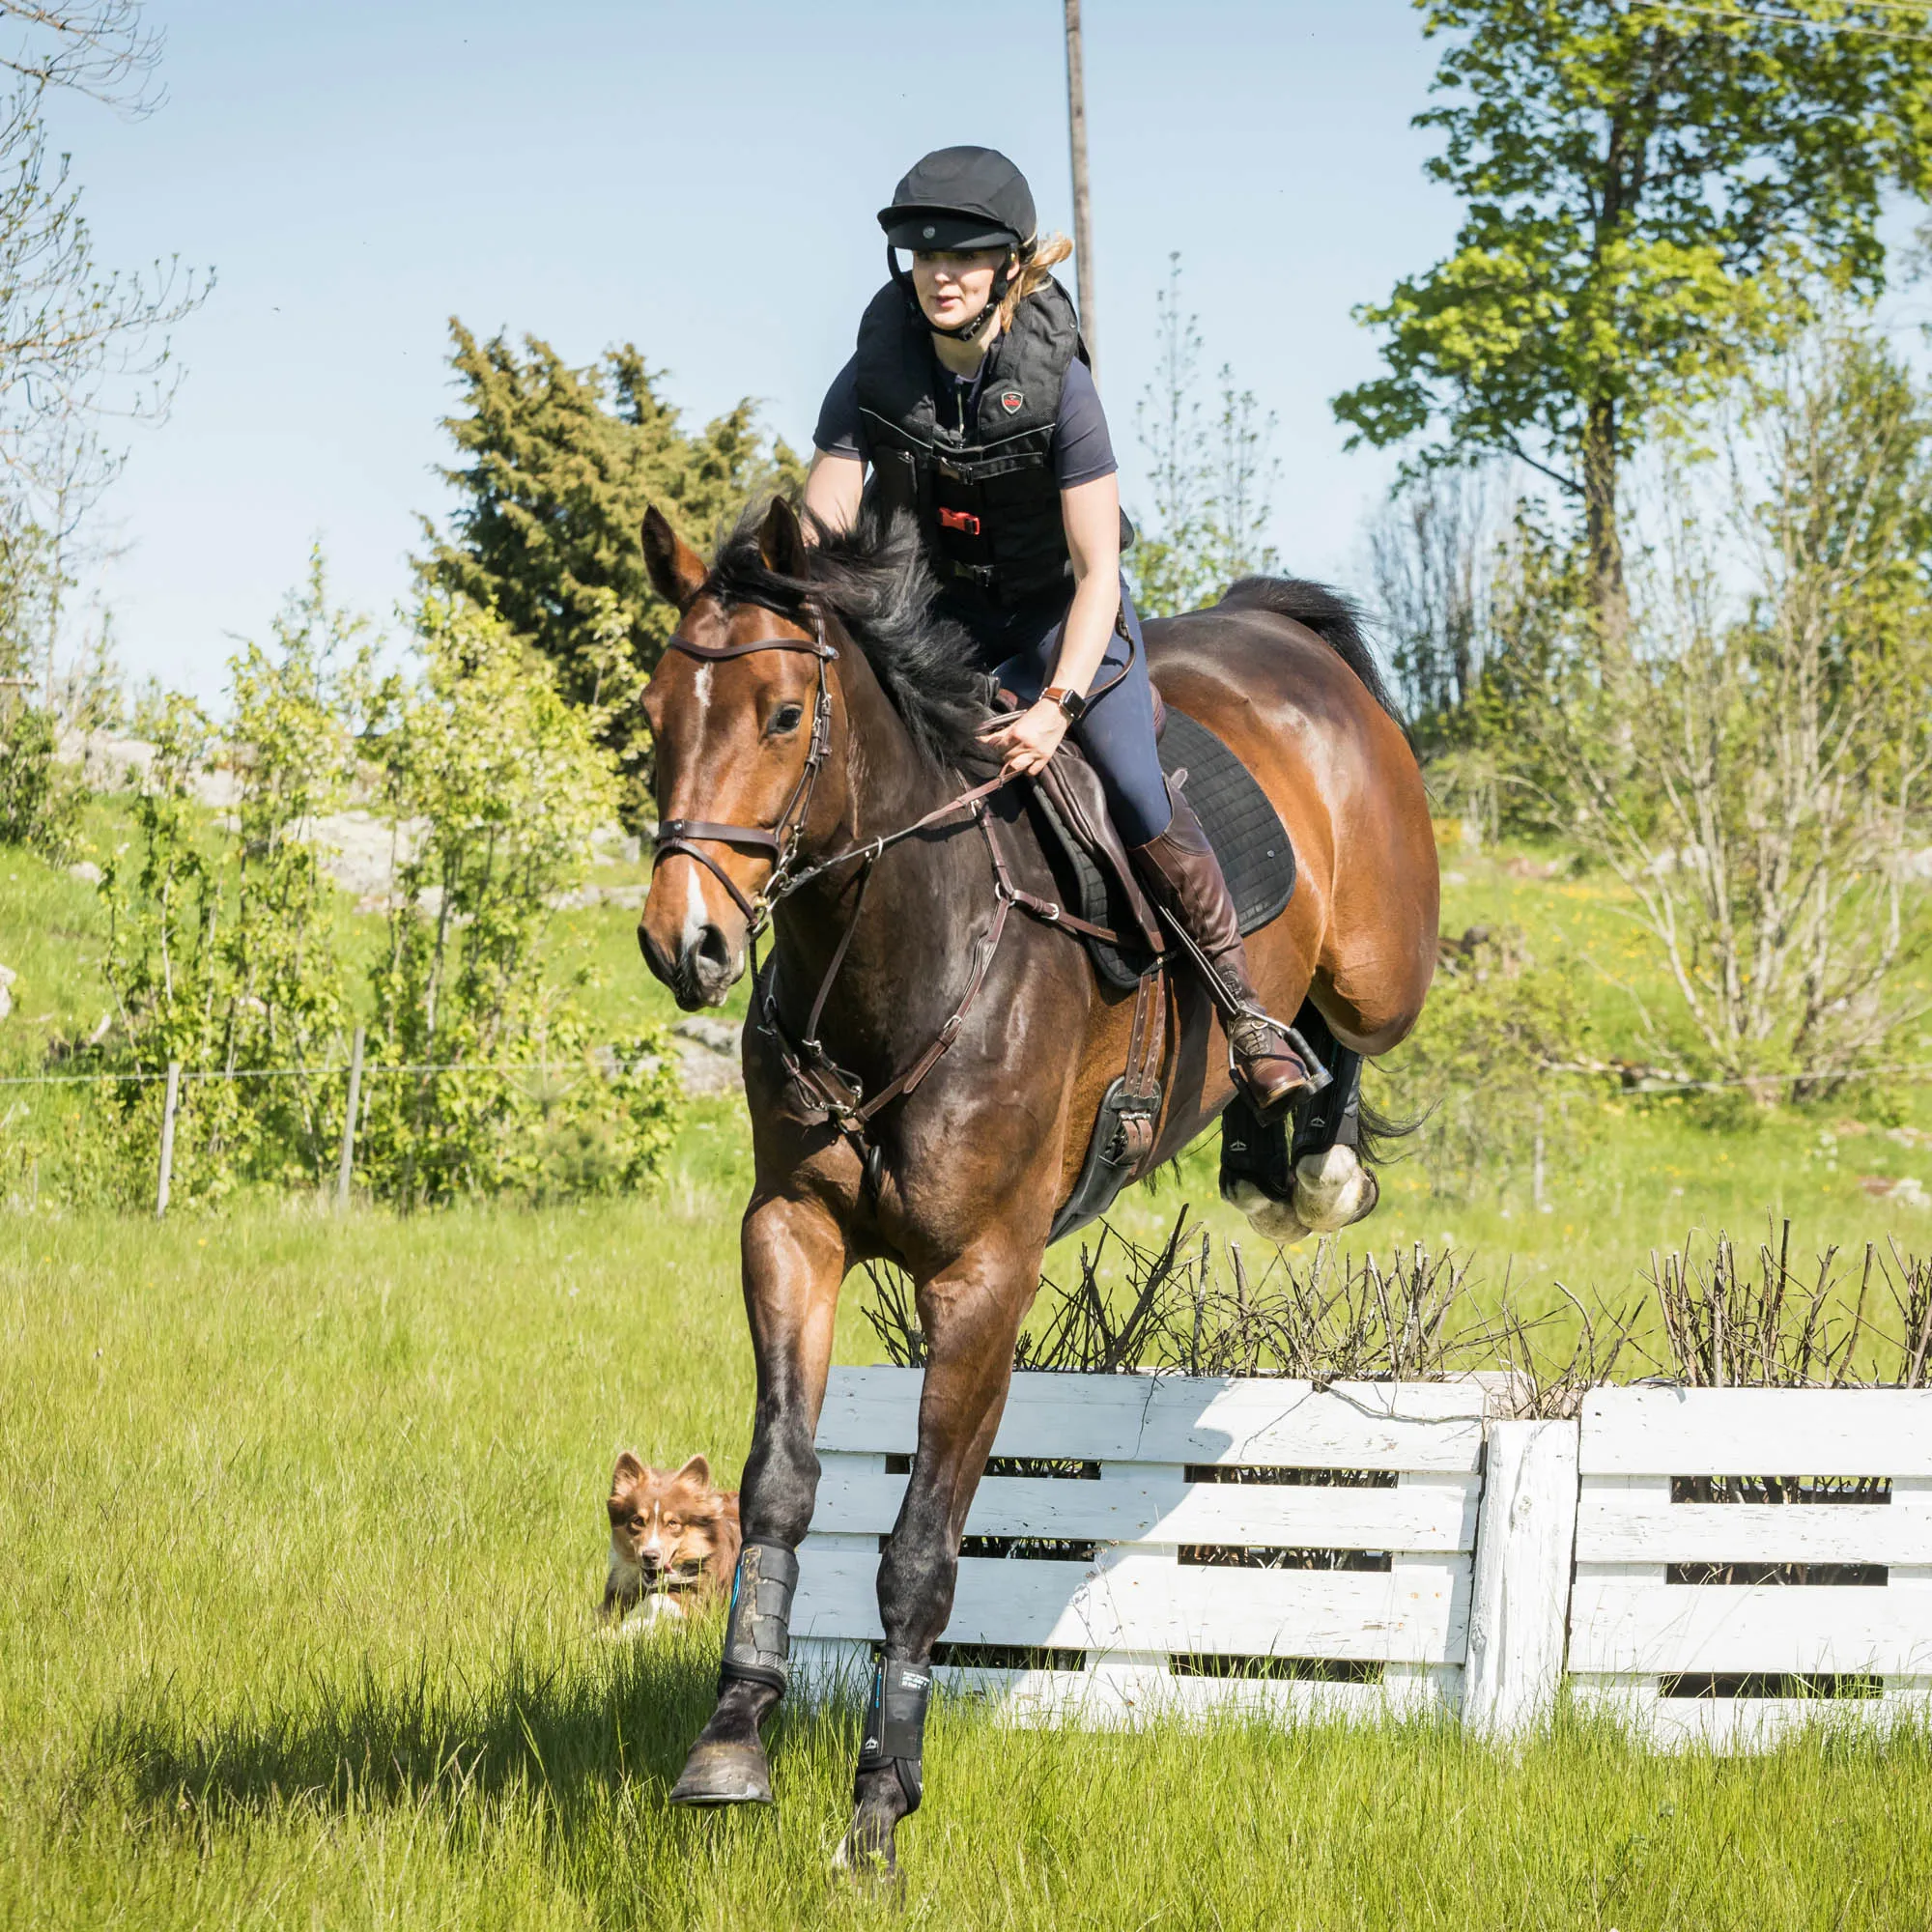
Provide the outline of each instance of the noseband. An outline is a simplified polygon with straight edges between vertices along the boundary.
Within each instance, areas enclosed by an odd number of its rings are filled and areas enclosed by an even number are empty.
[[[799,779],[774,825],[769,828],[694,819],[668,819],[658,829],[652,868],[673,854],[684,855],[708,869],[745,915],[754,937],[768,920],[771,905],[783,895],[802,841],[816,780],[829,749],[832,712],[827,666],[838,658],[838,649],[825,639],[821,618],[815,609],[809,610],[813,634],[810,639],[772,636],[714,647],[674,633],[667,646],[708,664],[769,651],[806,652],[816,659],[816,691],[809,749]],[[755,901],[749,898],[717,862],[697,845],[696,839],[768,851],[774,862],[774,870]]]

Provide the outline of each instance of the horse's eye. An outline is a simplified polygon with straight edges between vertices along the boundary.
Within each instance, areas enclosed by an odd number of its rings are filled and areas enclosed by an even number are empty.
[[[767,726],[768,734],[775,736],[788,734],[798,728],[804,714],[802,705],[795,702],[788,702],[780,706],[773,715]]]

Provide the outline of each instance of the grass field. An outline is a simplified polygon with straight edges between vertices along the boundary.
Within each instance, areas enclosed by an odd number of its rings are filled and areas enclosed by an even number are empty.
[[[0,1226],[0,1925],[67,1927],[771,1926],[885,1922],[883,1910],[834,1888],[824,1869],[843,1818],[857,1731],[849,1710],[794,1719],[779,1734],[777,1814],[696,1818],[668,1811],[664,1795],[706,1704],[717,1634],[616,1643],[593,1634],[604,1478],[620,1444],[664,1462],[704,1447],[731,1479],[746,1448],[750,1387],[728,1200],[694,1169],[661,1202],[533,1214],[477,1208],[404,1224],[370,1214],[339,1225],[295,1210],[156,1227],[107,1219]],[[1163,1730],[1134,1738],[1029,1735],[956,1706],[934,1719],[927,1808],[902,1832],[906,1922],[965,1926],[1922,1927],[1932,1923],[1932,1742],[1796,1747],[1764,1761],[1662,1760],[1602,1732],[1563,1730],[1511,1761],[1439,1727]],[[839,1353],[866,1360],[869,1336],[848,1308]]]
[[[750,1157],[737,1106],[695,1104],[659,1199],[534,1214],[486,1207],[406,1222],[268,1202],[217,1220],[0,1215],[0,1926],[721,1926],[898,1921],[828,1882],[857,1736],[851,1711],[791,1715],[778,1736],[778,1813],[690,1818],[664,1798],[709,1697],[717,1633],[612,1643],[591,1627],[602,1568],[601,1493],[617,1447],[668,1462],[702,1447],[733,1482],[747,1444],[751,1387],[734,1239]],[[1437,1727],[1161,1730],[1129,1738],[1023,1734],[957,1705],[934,1717],[927,1809],[902,1832],[906,1921],[962,1926],[1932,1927],[1932,1741],[1794,1746],[1766,1760],[1659,1759],[1568,1723],[1513,1760]],[[1586,1157],[1551,1174],[1545,1214],[1516,1185],[1445,1196],[1421,1162],[1395,1166],[1361,1245],[1453,1239],[1490,1297],[1507,1273],[1533,1308],[1553,1277],[1618,1295],[1649,1248],[1789,1213],[1802,1247],[1880,1237],[1932,1246],[1932,1214],[1865,1193],[1866,1177],[1932,1176],[1929,1144],[1884,1128],[1932,1125],[1926,1087],[1903,1086],[1717,1132],[1690,1105],[1612,1103]],[[87,1032],[102,1010],[100,905],[86,885],[0,852],[0,959],[21,974],[0,1058],[23,1071],[52,1031]],[[1590,881],[1527,880],[1489,856],[1453,865],[1444,924],[1519,923],[1541,959],[1564,950],[1646,974],[1613,896]],[[635,964],[631,915],[609,906],[561,918],[555,942],[595,961],[597,1017],[613,1034],[669,1008]],[[1189,1202],[1223,1235],[1247,1231],[1214,1201],[1212,1141],[1120,1208],[1124,1230],[1150,1236]],[[872,1337],[848,1296],[839,1358],[872,1359]],[[1600,975],[1592,996],[1608,1027],[1624,995]],[[97,843],[122,831],[112,805],[94,808]],[[377,926],[343,911],[351,954]]]

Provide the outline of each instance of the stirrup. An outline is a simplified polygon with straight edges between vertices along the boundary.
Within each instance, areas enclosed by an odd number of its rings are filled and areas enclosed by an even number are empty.
[[[1307,1083],[1300,1097],[1312,1098],[1332,1084],[1332,1075],[1295,1026],[1275,1019],[1258,1006],[1243,1004],[1224,1024],[1231,1074],[1236,1071],[1236,1058],[1234,1040],[1234,1030],[1244,1023],[1258,1023],[1282,1039],[1301,1065],[1307,1076]]]

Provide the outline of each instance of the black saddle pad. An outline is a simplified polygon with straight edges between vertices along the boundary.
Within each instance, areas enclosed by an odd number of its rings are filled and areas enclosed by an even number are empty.
[[[1165,773],[1186,772],[1185,791],[1220,861],[1244,935],[1274,920],[1289,903],[1296,876],[1289,838],[1267,795],[1231,750],[1203,725],[1169,703],[1158,751]],[[1071,838],[1037,787],[1029,788],[1043,845],[1068,908],[1086,920],[1125,935],[1136,931],[1135,923],[1119,891],[1094,859]],[[1089,939],[1089,949],[1101,979],[1120,989],[1131,988],[1153,962],[1144,950]]]

